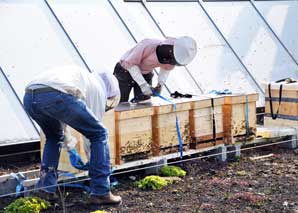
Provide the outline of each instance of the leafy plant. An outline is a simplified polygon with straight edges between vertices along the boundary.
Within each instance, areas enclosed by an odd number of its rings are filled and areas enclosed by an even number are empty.
[[[25,198],[19,198],[13,202],[8,205],[8,206],[4,208],[4,212],[7,213],[38,213],[42,210],[44,210],[51,206],[49,202],[37,197],[27,197]]]
[[[171,183],[171,181],[168,181],[163,178],[159,176],[158,176],[150,175],[152,176],[148,176],[141,180],[136,182],[137,187],[144,190],[147,189],[158,190],[168,185],[168,183]]]
[[[98,211],[89,212],[92,213],[109,213],[103,210],[96,210]]]
[[[160,169],[160,172],[162,176],[173,177],[184,177],[186,175],[186,171],[185,171],[179,167],[175,166],[165,166]]]

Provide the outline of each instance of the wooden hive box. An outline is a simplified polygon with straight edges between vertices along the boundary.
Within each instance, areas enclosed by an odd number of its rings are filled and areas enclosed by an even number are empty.
[[[271,115],[270,101],[269,92],[269,84],[266,85],[265,94],[266,97],[265,102],[265,109],[264,126],[270,127],[271,126],[275,126],[294,127],[298,128],[298,82],[292,83],[280,82],[282,83],[271,83],[271,95],[272,111],[274,118],[276,115],[276,119],[273,119]],[[282,84],[282,92],[281,101],[279,106],[280,88]],[[277,115],[278,106],[279,108],[279,111]]]
[[[177,99],[172,99],[170,100],[176,104],[176,112],[174,112],[174,108],[172,104],[166,101],[162,100],[158,98],[153,98],[152,102],[154,106],[154,113],[152,117],[152,134],[153,138],[152,147],[152,151],[155,156],[159,155],[161,150],[166,149],[166,152],[178,151],[178,146],[179,146],[177,133],[176,126],[176,114],[179,121],[179,127],[182,139],[183,144],[185,145],[190,143],[189,118],[189,111],[191,107],[191,103],[192,99],[185,98]]]
[[[202,96],[195,97],[194,101],[191,103],[190,116],[189,114],[190,126],[190,132],[192,140],[191,144],[191,148],[204,148],[224,143],[223,142],[223,118],[222,107],[224,103],[224,97],[220,96],[200,95]],[[213,128],[213,112],[214,112],[214,119],[215,123]],[[213,98],[213,102],[214,110],[212,107],[212,103],[211,98]],[[215,131],[215,138],[213,132],[213,131]]]
[[[151,103],[135,105],[127,103],[120,103],[115,110],[115,160],[116,164],[121,164],[123,159],[127,160],[130,159],[135,159],[131,156],[142,153],[146,155],[151,152],[152,132],[152,122],[153,108]]]
[[[258,94],[240,94],[226,95],[224,96],[223,115],[224,142],[226,144],[232,144],[239,140],[243,140],[246,136],[246,103],[248,108],[248,122],[249,126],[250,138],[256,135],[256,102],[258,99]]]
[[[112,110],[104,114],[103,121],[103,123],[106,128],[108,128],[109,136],[110,156],[111,160],[111,164],[114,165],[115,163],[115,147],[114,143],[115,137],[115,128],[114,115],[114,111]],[[75,168],[70,163],[67,151],[63,148],[61,151],[59,163],[58,170],[65,171],[67,171],[75,174],[78,173],[82,172],[82,171]],[[84,142],[83,137],[80,133],[73,129],[69,127],[71,130],[72,135],[77,139],[78,143],[76,144],[76,148],[81,157],[84,162],[88,161],[84,148]],[[41,139],[40,143],[41,147],[41,157],[42,157],[45,141],[45,137],[42,131],[41,132]]]

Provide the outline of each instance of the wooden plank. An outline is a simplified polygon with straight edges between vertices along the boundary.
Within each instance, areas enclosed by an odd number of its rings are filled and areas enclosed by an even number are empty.
[[[174,111],[174,106],[171,104],[167,102],[168,103],[163,103],[162,105],[158,105],[158,114],[160,114],[173,113]],[[189,102],[180,103],[176,103],[176,112],[185,111],[189,110],[190,108],[191,110],[191,103],[189,99]]]
[[[152,125],[151,120],[152,122],[151,116],[149,117],[144,117],[134,118],[133,120],[129,119],[119,121],[119,128],[121,156],[124,155],[132,154],[149,151],[151,150],[152,132],[151,127],[152,129]]]
[[[224,118],[224,130],[225,134],[224,141],[227,144],[235,143],[237,137],[241,138],[242,136],[246,134],[246,95],[248,100],[247,104],[248,106],[248,118],[249,130],[251,135],[255,135],[256,131],[256,102],[258,99],[258,94],[244,94],[242,95],[231,95],[225,96],[225,104],[223,108]]]
[[[246,104],[235,104],[233,105],[232,106],[232,134],[233,136],[242,135],[246,133],[246,118],[245,113]],[[255,133],[256,129],[256,102],[251,102],[249,103],[248,104],[248,119],[250,131]]]
[[[119,120],[127,119],[138,118],[138,117],[151,116],[153,113],[153,108],[151,107],[146,107],[146,108],[130,110],[129,111],[125,111],[119,112]]]
[[[120,118],[120,113],[119,111],[115,111],[115,164],[118,165],[121,163],[120,150],[120,129],[119,124],[120,120],[119,116]]]
[[[279,114],[294,116],[298,116],[298,102],[294,103],[295,102],[281,102],[279,109]],[[270,102],[268,101],[266,101],[265,106],[265,113],[271,113],[270,108]],[[272,102],[273,111],[274,115],[277,111],[279,104],[278,102]]]
[[[211,106],[211,98],[215,99],[214,100],[214,106],[219,106],[223,105],[224,101],[224,97],[222,96],[207,95],[203,94],[205,95],[198,96],[194,98],[194,109],[206,108]]]
[[[189,111],[189,128],[191,140],[192,143],[192,139],[195,137],[196,132],[195,134],[195,130],[196,122],[194,116],[194,102],[192,102],[191,105],[191,109]]]
[[[273,126],[271,127],[258,127],[257,130],[256,137],[267,138],[273,138],[289,136],[297,134],[295,129],[290,127],[283,127]]]
[[[159,156],[160,150],[160,139],[159,134],[160,136],[159,128],[158,111],[158,107],[154,107],[154,113],[152,117],[152,150],[153,156]]]
[[[223,144],[224,144],[223,140],[222,139],[218,139],[217,141],[216,139],[216,143],[215,145],[214,141],[203,141],[205,142],[195,144],[195,148],[197,149],[201,149],[213,147]]]
[[[282,96],[284,98],[298,98],[298,91],[296,90],[285,90],[283,87]],[[278,99],[279,95],[279,88],[277,89],[271,89],[271,97],[277,97]],[[265,97],[269,97],[269,93],[268,88],[267,86],[265,92]]]
[[[230,104],[225,104],[227,105],[223,105],[223,123],[224,139],[224,143],[227,144],[231,144],[233,143],[232,128],[232,105]]]
[[[225,95],[224,98],[224,104],[230,104],[245,103],[246,101],[246,95],[248,98],[248,102],[252,102],[257,101],[259,97],[257,93],[253,93],[251,94],[241,94]]]
[[[188,143],[190,142],[189,123],[189,111],[179,111],[181,112],[163,114],[159,114],[158,117],[158,121],[160,145],[161,148],[173,146],[178,144],[178,138],[176,128],[176,115],[178,116],[179,122],[180,131],[183,143]]]
[[[264,120],[264,126],[267,127],[292,127],[298,129],[298,121],[292,120],[282,119],[276,118],[278,119],[274,120],[270,117],[266,117],[265,115]]]

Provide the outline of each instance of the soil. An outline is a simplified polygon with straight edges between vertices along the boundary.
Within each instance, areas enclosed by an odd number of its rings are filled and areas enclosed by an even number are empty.
[[[68,189],[68,195],[65,202],[66,208],[66,212],[80,212],[85,213],[97,210],[104,210],[108,212],[298,212],[298,150],[288,150],[275,147],[259,150],[253,150],[242,152],[240,158],[233,158],[231,161],[222,163],[213,159],[200,159],[189,161],[178,165],[187,171],[187,175],[180,181],[157,191],[143,191],[135,187],[133,179],[139,180],[145,175],[141,173],[133,173],[117,177],[120,183],[117,188],[113,189],[113,193],[122,196],[123,201],[122,205],[115,207],[93,206],[87,205],[85,201],[88,194],[79,189]],[[51,209],[44,212],[63,212],[60,202],[53,202]],[[7,197],[0,199],[0,210],[16,198]],[[273,154],[268,157],[252,160],[250,157],[269,155],[267,154]]]

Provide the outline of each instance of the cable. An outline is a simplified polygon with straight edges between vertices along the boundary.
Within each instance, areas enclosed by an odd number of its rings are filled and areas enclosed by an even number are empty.
[[[229,151],[212,154],[207,155],[205,156],[201,156],[188,159],[180,160],[173,162],[166,163],[169,165],[187,162],[190,161],[201,159],[218,156],[219,155],[231,153],[235,153],[236,152],[234,149],[233,151]],[[291,140],[287,140],[276,142],[265,144],[260,145],[252,147],[243,148],[238,151],[245,151],[249,150],[254,149],[271,146],[281,144],[290,142],[294,141],[298,141],[298,139],[289,139]],[[154,165],[150,166],[139,168],[128,170],[120,172],[116,172],[111,175],[112,176],[138,171],[147,169],[161,167],[161,165]],[[58,184],[57,184],[45,187],[41,187],[27,190],[22,191],[21,193],[26,193],[42,189],[44,189],[55,186],[59,187],[60,186],[64,186],[65,183],[60,183]],[[68,184],[81,182],[90,180],[89,176],[88,178],[83,178],[81,179],[68,182],[66,183]],[[9,193],[1,195],[0,194],[0,198],[10,196],[15,195],[18,193],[16,192],[12,193]]]

